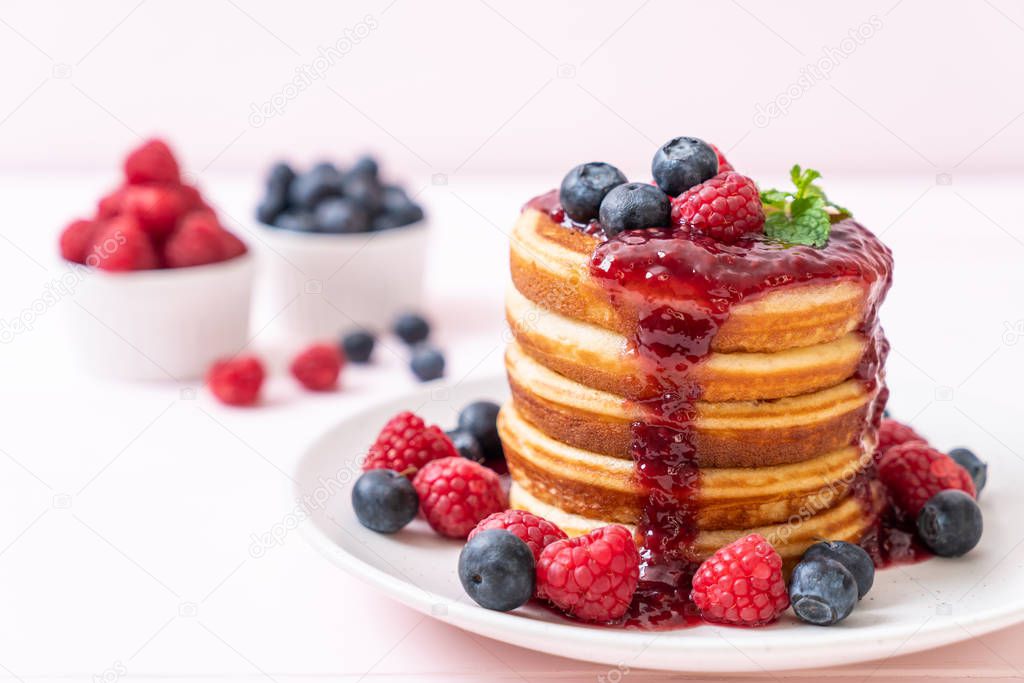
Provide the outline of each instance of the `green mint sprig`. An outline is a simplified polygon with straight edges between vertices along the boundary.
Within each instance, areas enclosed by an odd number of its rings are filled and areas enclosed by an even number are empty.
[[[802,169],[800,165],[794,165],[789,173],[796,191],[766,190],[761,192],[761,200],[766,212],[765,233],[768,237],[788,244],[803,244],[819,248],[824,247],[828,240],[832,223],[848,217],[852,214],[846,209],[830,201],[821,187],[814,182],[822,175],[815,169]]]

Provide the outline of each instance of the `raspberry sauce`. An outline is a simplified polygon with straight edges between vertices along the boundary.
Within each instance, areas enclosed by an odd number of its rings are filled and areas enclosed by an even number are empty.
[[[877,309],[891,283],[892,254],[873,234],[851,219],[833,225],[829,242],[824,248],[781,244],[756,234],[727,245],[682,226],[624,232],[606,240],[599,224],[578,225],[569,219],[558,204],[557,190],[533,199],[526,206],[547,213],[553,221],[600,238],[590,262],[590,276],[602,285],[615,308],[639,311],[631,346],[656,397],[638,404],[645,417],[631,425],[631,454],[636,478],[647,492],[638,526],[641,537],[641,583],[624,626],[649,629],[679,628],[700,620],[689,598],[690,582],[697,565],[690,550],[698,533],[700,476],[694,437],[695,403],[703,394],[691,371],[708,357],[714,339],[735,305],[772,290],[817,281],[851,279],[869,286],[869,305],[859,330],[870,342],[856,374],[873,391],[889,347],[877,323]],[[865,434],[877,428],[887,392],[882,388],[868,414]]]

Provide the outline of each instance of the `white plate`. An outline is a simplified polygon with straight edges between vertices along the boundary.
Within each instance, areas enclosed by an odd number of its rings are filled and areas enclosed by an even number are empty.
[[[450,624],[501,641],[548,653],[615,666],[701,672],[735,672],[796,669],[868,661],[937,647],[1024,621],[1024,596],[1020,558],[1011,551],[1021,539],[1014,527],[1024,516],[1024,497],[1012,494],[1011,486],[996,486],[998,475],[982,497],[987,523],[982,543],[966,557],[956,560],[937,560],[880,571],[871,592],[843,624],[829,628],[804,625],[789,614],[779,623],[759,630],[706,626],[667,632],[629,631],[576,624],[533,604],[509,614],[480,609],[464,594],[455,572],[461,543],[435,536],[421,519],[394,536],[377,535],[358,524],[351,506],[349,488],[359,473],[359,460],[381,426],[399,410],[412,410],[445,428],[452,426],[459,408],[474,399],[503,400],[508,393],[504,377],[450,387],[425,387],[346,419],[313,443],[298,464],[295,493],[306,501],[311,520],[302,526],[313,545],[346,570],[379,589],[383,594]],[[992,471],[999,473],[999,462],[991,462]]]

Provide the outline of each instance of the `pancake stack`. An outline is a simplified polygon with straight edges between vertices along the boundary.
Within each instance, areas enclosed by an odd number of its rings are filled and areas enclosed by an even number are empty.
[[[561,212],[556,191],[532,200],[521,213],[511,238],[511,283],[505,311],[514,339],[507,348],[506,365],[512,397],[499,414],[499,429],[512,478],[511,505],[546,517],[574,536],[614,522],[632,529],[649,565],[663,557],[697,563],[731,541],[753,532],[763,534],[790,564],[820,538],[857,542],[874,526],[885,502],[872,463],[878,423],[887,393],[884,384],[885,339],[877,323],[877,310],[891,282],[891,253],[868,231],[850,219],[835,224],[827,247],[781,247],[761,242],[722,248],[662,231],[605,239],[598,225],[577,226]]]

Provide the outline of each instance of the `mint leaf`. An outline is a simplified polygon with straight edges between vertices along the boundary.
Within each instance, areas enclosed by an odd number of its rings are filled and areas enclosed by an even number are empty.
[[[848,210],[830,201],[824,191],[815,181],[822,177],[816,169],[804,169],[798,164],[791,168],[790,177],[796,190],[786,191],[773,189],[761,191],[761,199],[766,211],[765,233],[768,237],[787,244],[803,244],[821,248],[827,243],[832,223],[852,215]]]

